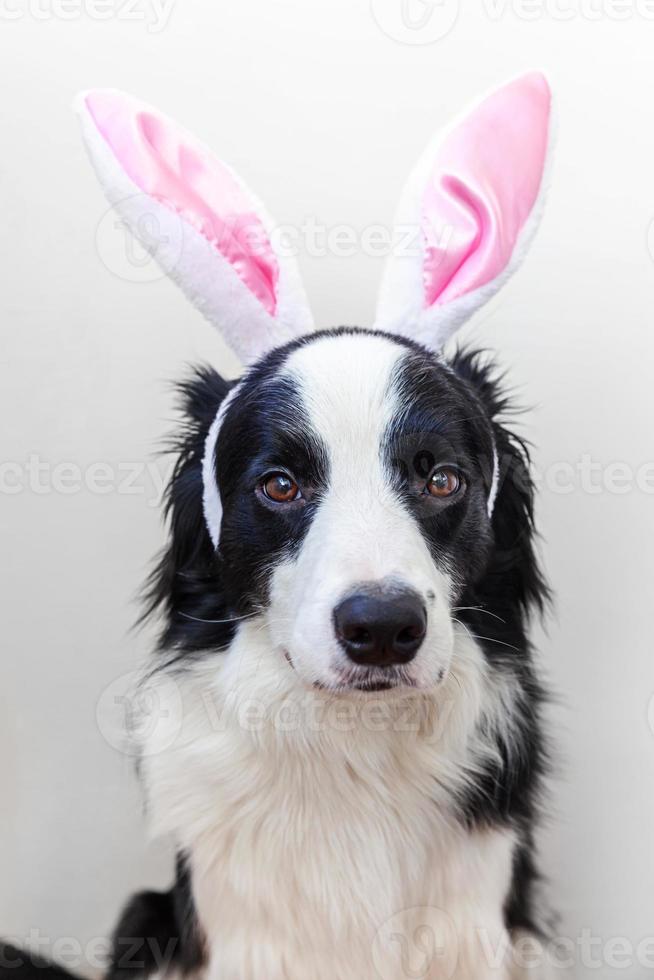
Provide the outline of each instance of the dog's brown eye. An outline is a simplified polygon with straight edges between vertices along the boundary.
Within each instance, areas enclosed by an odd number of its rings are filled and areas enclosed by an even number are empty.
[[[456,493],[460,488],[462,484],[461,477],[454,469],[445,467],[437,469],[433,472],[428,482],[427,487],[428,492],[433,496],[439,498],[445,498],[450,497]]]
[[[300,495],[299,487],[287,474],[281,473],[274,473],[267,476],[264,481],[262,487],[264,495],[269,499],[277,503],[287,503],[296,500]]]

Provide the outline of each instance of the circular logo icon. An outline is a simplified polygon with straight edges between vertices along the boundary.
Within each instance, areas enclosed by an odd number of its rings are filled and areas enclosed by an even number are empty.
[[[403,44],[412,45],[428,45],[444,38],[454,27],[458,19],[460,7],[460,0],[371,0],[371,12],[380,29],[391,39]]]
[[[120,279],[136,283],[147,283],[156,281],[169,274],[176,266],[181,256],[184,242],[184,226],[180,216],[162,207],[145,194],[137,194],[118,203],[116,211],[113,206],[103,214],[96,231],[96,250],[105,267]]]
[[[172,678],[161,675],[146,678],[134,671],[123,675],[110,683],[101,694],[96,706],[96,718],[99,730],[107,743],[122,754],[143,756],[152,755],[164,750],[173,744],[181,731],[183,707],[179,689]]]
[[[373,943],[373,962],[377,975],[384,980],[425,980],[437,976],[443,980],[450,980],[456,971],[458,959],[458,939],[454,921],[443,911],[435,907],[421,906],[402,911],[389,918],[376,933]]]

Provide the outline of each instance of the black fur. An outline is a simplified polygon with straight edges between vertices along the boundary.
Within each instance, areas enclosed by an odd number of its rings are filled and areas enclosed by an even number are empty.
[[[305,536],[320,499],[320,488],[328,483],[327,454],[316,434],[312,432],[296,387],[290,379],[275,376],[276,369],[267,365],[245,381],[235,403],[230,406],[220,431],[215,455],[220,461],[217,477],[224,508],[219,554],[224,594],[230,608],[242,615],[249,614],[266,605],[270,569],[277,559],[296,550]],[[307,488],[303,505],[280,513],[262,506],[254,492],[260,476],[269,468],[287,467]]]
[[[437,510],[406,496],[436,554],[446,553],[459,587],[457,616],[478,639],[493,668],[514,674],[522,691],[522,714],[513,743],[498,746],[501,762],[488,768],[460,801],[460,820],[468,826],[511,826],[519,836],[512,888],[505,910],[508,927],[539,930],[535,893],[538,878],[532,838],[542,779],[547,769],[547,754],[541,728],[543,693],[535,675],[527,631],[530,611],[544,608],[549,596],[534,549],[533,497],[527,445],[502,420],[510,409],[495,371],[479,352],[458,351],[447,368],[411,341],[400,341],[408,349],[397,382],[407,407],[401,422],[388,433],[387,454],[397,463],[398,481],[411,482],[412,471],[426,464],[420,453],[459,464],[470,485],[463,500]],[[215,554],[206,529],[202,506],[202,462],[208,429],[230,387],[215,371],[203,367],[181,386],[185,424],[175,447],[179,456],[166,502],[171,538],[148,585],[148,613],[160,609],[165,619],[160,645],[166,663],[226,649],[234,634],[234,620],[266,605],[266,572],[273,556],[298,546],[319,500],[319,493],[283,521],[269,519],[261,506],[254,511],[253,494],[245,493],[268,463],[277,465],[288,457],[294,471],[318,487],[328,480],[326,456],[316,436],[311,431],[291,382],[279,380],[278,369],[290,352],[308,338],[276,351],[250,372],[224,420],[216,450],[221,462],[218,480],[225,511],[219,552]],[[138,896],[128,907],[116,935],[116,951],[125,935],[150,933],[160,940],[176,938],[179,964],[196,962],[202,949],[183,872],[171,894]],[[500,488],[491,523],[485,511],[493,473],[493,442],[500,460]],[[186,906],[190,932],[179,929],[179,902]],[[116,963],[110,980],[122,980],[131,974],[119,972]]]
[[[132,980],[136,977],[145,976],[175,966],[183,974],[198,969],[204,961],[203,939],[197,921],[191,891],[190,876],[185,860],[180,856],[177,861],[176,880],[172,889],[166,893],[150,891],[140,893],[132,897],[124,909],[112,937],[110,965],[106,980]]]
[[[56,966],[35,953],[19,949],[8,943],[0,941],[0,980],[77,980],[76,975]]]
[[[160,649],[171,655],[179,649],[187,656],[199,651],[226,649],[234,632],[222,594],[220,583],[218,561],[207,532],[202,509],[202,463],[207,433],[222,401],[231,387],[212,368],[204,367],[195,370],[193,377],[179,385],[183,423],[169,450],[177,454],[177,460],[167,494],[165,511],[170,527],[169,543],[163,552],[146,586],[144,618],[159,609],[164,615],[164,628],[160,638]]]
[[[166,620],[159,647],[172,658],[227,648],[234,634],[233,620],[251,614],[266,603],[267,571],[274,556],[298,546],[309,524],[317,499],[289,517],[285,526],[254,504],[250,494],[243,493],[267,465],[291,461],[295,473],[309,475],[319,484],[327,479],[325,455],[317,437],[311,434],[298,397],[290,381],[274,377],[281,363],[299,342],[274,352],[247,375],[236,402],[226,413],[216,449],[221,461],[218,477],[221,496],[226,505],[219,552],[215,553],[208,535],[202,508],[202,463],[208,430],[230,386],[213,369],[201,368],[180,387],[185,422],[180,436],[171,447],[179,456],[168,491],[166,510],[170,526],[170,541],[146,587],[146,615],[160,608]]]
[[[539,565],[535,547],[534,493],[528,445],[501,421],[512,409],[492,363],[481,352],[459,351],[452,360],[453,369],[480,397],[492,422],[500,467],[500,487],[492,519],[493,543],[483,573],[468,583],[461,597],[459,617],[478,639],[486,655],[498,669],[512,672],[519,680],[523,698],[519,724],[511,745],[498,744],[501,764],[488,768],[462,803],[462,813],[468,825],[511,825],[518,833],[520,842],[514,865],[513,887],[506,906],[507,925],[512,929],[524,928],[538,934],[544,927],[537,906],[538,875],[532,834],[538,814],[543,779],[548,770],[548,752],[541,719],[544,693],[536,675],[528,634],[529,616],[533,610],[543,612],[551,596]]]
[[[398,476],[407,506],[414,514],[437,563],[445,562],[460,593],[468,582],[478,579],[486,567],[493,541],[487,514],[487,502],[492,483],[493,468],[493,438],[491,422],[473,387],[422,351],[411,351],[398,365],[395,383],[400,396],[400,409],[388,435],[387,453],[393,462],[399,462]],[[467,484],[465,494],[440,502],[419,491],[435,465],[440,462],[455,465]]]

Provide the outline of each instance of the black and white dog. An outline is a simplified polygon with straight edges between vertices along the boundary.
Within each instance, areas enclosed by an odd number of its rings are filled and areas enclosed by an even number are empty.
[[[410,180],[400,210],[401,226],[417,229],[417,249],[390,259],[375,328],[313,331],[295,270],[272,235],[272,225],[235,175],[165,117],[113,91],[84,94],[80,111],[90,152],[109,195],[136,233],[144,208],[157,218],[167,253],[156,256],[251,365],[237,383],[227,383],[212,369],[200,369],[182,387],[186,419],[169,496],[170,541],[149,585],[149,609],[165,616],[158,657],[145,682],[164,724],[143,725],[140,770],[154,829],[174,839],[179,856],[176,884],[169,894],[144,893],[131,900],[115,933],[112,978],[155,971],[152,942],[171,950],[170,971],[219,980],[403,980],[407,977],[503,980],[524,975],[516,953],[519,936],[542,934],[535,893],[534,829],[546,759],[540,720],[542,697],[527,637],[527,618],[548,596],[534,551],[533,494],[526,447],[502,420],[507,403],[491,367],[476,353],[439,353],[452,331],[496,291],[520,259],[536,222],[548,140],[551,96],[543,77],[530,74],[493,94],[428,150]]]
[[[215,473],[223,506],[218,552],[206,533],[202,503],[202,464],[208,430],[228,387],[214,371],[202,371],[183,388],[189,422],[170,496],[171,541],[152,582],[152,606],[163,606],[166,618],[159,664],[148,683],[160,713],[173,722],[147,738],[141,766],[155,829],[173,834],[180,848],[179,884],[193,925],[179,952],[199,963],[216,963],[209,976],[235,978],[484,977],[509,975],[492,964],[508,932],[537,930],[532,832],[545,760],[539,720],[541,697],[526,636],[526,614],[546,593],[533,550],[532,496],[525,447],[496,419],[505,403],[487,367],[473,354],[457,354],[448,365],[409,341],[381,333],[342,329],[300,340],[270,354],[230,391],[217,442]],[[431,940],[445,953],[432,972],[408,973],[393,954],[428,963]],[[503,464],[491,519],[495,452]],[[143,933],[129,918],[121,927],[127,937]],[[422,950],[415,930],[431,930]]]

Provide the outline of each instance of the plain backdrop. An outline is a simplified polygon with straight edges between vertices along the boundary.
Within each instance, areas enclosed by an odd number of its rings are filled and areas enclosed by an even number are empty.
[[[558,146],[547,212],[528,260],[513,281],[461,335],[496,351],[522,403],[529,407],[522,429],[533,441],[543,556],[557,599],[546,629],[533,628],[543,671],[558,698],[551,716],[558,757],[542,839],[542,861],[561,934],[578,944],[592,936],[593,958],[576,975],[635,978],[651,972],[653,949],[636,945],[654,934],[652,565],[654,510],[653,440],[654,254],[654,9],[625,0],[433,3],[416,0],[250,0],[246,3],[170,0],[158,8],[152,0],[0,0],[2,336],[0,394],[2,481],[0,761],[0,934],[80,942],[106,935],[130,890],[168,883],[171,867],[167,842],[149,843],[132,759],[121,750],[113,729],[124,678],[147,654],[153,634],[132,632],[138,587],[164,537],[158,497],[168,464],[154,453],[175,420],[170,383],[192,362],[208,360],[233,377],[239,367],[214,332],[127,239],[102,197],[83,150],[70,103],[77,90],[98,85],[126,89],[163,108],[201,136],[248,180],[281,223],[361,230],[389,222],[406,173],[432,133],[483,91],[526,69],[545,69],[557,96]],[[383,260],[356,246],[349,256],[303,246],[298,256],[318,325],[371,324]]]

